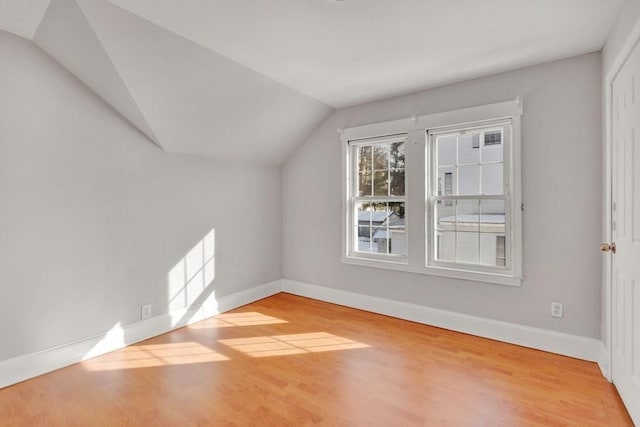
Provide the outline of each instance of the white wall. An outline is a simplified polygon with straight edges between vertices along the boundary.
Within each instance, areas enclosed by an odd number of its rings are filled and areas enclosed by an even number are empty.
[[[602,186],[601,181],[601,58],[599,52],[573,58],[336,111],[285,162],[282,173],[284,206],[283,219],[283,273],[285,278],[342,290],[413,303],[431,307],[595,338],[600,336],[600,244]],[[521,287],[510,287],[341,264],[341,145],[336,129],[508,100],[517,96],[524,98],[522,153],[523,157],[524,243],[524,281]],[[550,304],[553,300],[565,303],[565,318],[559,319],[550,317]]]
[[[203,294],[214,292],[217,298],[280,278],[281,216],[280,171],[275,167],[228,163],[183,155],[167,154],[158,148],[81,83],[31,43],[0,30],[0,361],[105,332],[118,323],[125,325],[139,320],[141,303],[152,303],[154,315],[168,312],[168,273],[205,235],[215,228],[215,279]]]

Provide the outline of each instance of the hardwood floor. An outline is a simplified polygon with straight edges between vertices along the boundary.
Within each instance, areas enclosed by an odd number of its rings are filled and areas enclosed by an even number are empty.
[[[0,390],[0,426],[188,426],[192,425],[285,426],[313,425],[376,426],[632,426],[615,388],[603,378],[596,364],[281,293],[235,310],[112,353]]]

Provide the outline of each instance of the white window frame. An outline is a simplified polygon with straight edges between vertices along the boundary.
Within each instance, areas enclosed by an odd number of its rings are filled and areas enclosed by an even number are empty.
[[[342,242],[342,262],[348,264],[410,272],[481,282],[515,286],[520,286],[522,281],[522,222],[521,171],[521,117],[523,113],[523,102],[519,98],[514,100],[416,117],[366,125],[340,130],[343,147]],[[429,231],[431,218],[427,189],[431,182],[428,156],[429,152],[428,134],[449,128],[474,127],[491,121],[510,120],[512,129],[509,147],[505,151],[505,174],[508,186],[509,219],[505,225],[508,229],[505,246],[510,265],[508,269],[474,268],[464,265],[434,265],[430,260],[430,250],[433,246],[432,241],[436,237]],[[354,166],[351,145],[360,140],[393,137],[406,134],[405,185],[405,206],[407,258],[395,259],[388,256],[377,257],[365,256],[352,250],[352,242],[354,206],[354,184],[351,177]]]
[[[511,268],[511,245],[505,245],[507,263],[506,267],[467,264],[462,262],[438,260],[435,255],[435,246],[437,233],[433,216],[437,200],[441,200],[445,203],[449,201],[454,203],[458,200],[489,200],[502,199],[505,203],[505,237],[512,242],[511,236],[512,228],[510,224],[512,208],[510,201],[510,185],[511,178],[509,164],[512,134],[512,120],[508,118],[501,118],[496,120],[490,120],[469,125],[456,125],[428,130],[426,138],[427,174],[427,201],[428,209],[426,214],[429,219],[427,230],[427,266],[437,268],[445,268],[469,271],[493,273],[503,275],[512,275]],[[497,195],[438,195],[437,186],[437,171],[435,165],[435,137],[455,135],[466,130],[477,130],[482,133],[499,130],[502,134],[503,158],[504,163],[503,174],[503,194]],[[506,128],[510,130],[508,137],[503,133]],[[484,147],[484,135],[483,135],[480,147]]]

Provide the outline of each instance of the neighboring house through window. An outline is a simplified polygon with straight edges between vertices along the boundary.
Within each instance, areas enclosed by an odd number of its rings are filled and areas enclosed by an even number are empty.
[[[406,255],[404,218],[405,214],[405,141],[403,137],[357,141],[351,144],[351,155],[354,161],[353,199],[354,217],[354,239],[353,251],[361,256],[388,256],[400,258]]]
[[[520,285],[521,276],[520,116],[523,109],[519,100],[347,129],[342,132],[345,149],[344,251],[343,262],[355,264],[512,285]]]

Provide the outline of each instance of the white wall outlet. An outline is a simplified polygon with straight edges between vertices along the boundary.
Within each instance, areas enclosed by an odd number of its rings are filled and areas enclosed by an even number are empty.
[[[553,317],[562,318],[563,316],[563,303],[559,302],[552,302],[551,305],[551,316]]]
[[[147,319],[151,317],[151,308],[152,308],[151,304],[146,304],[141,306],[141,320],[143,320]]]

